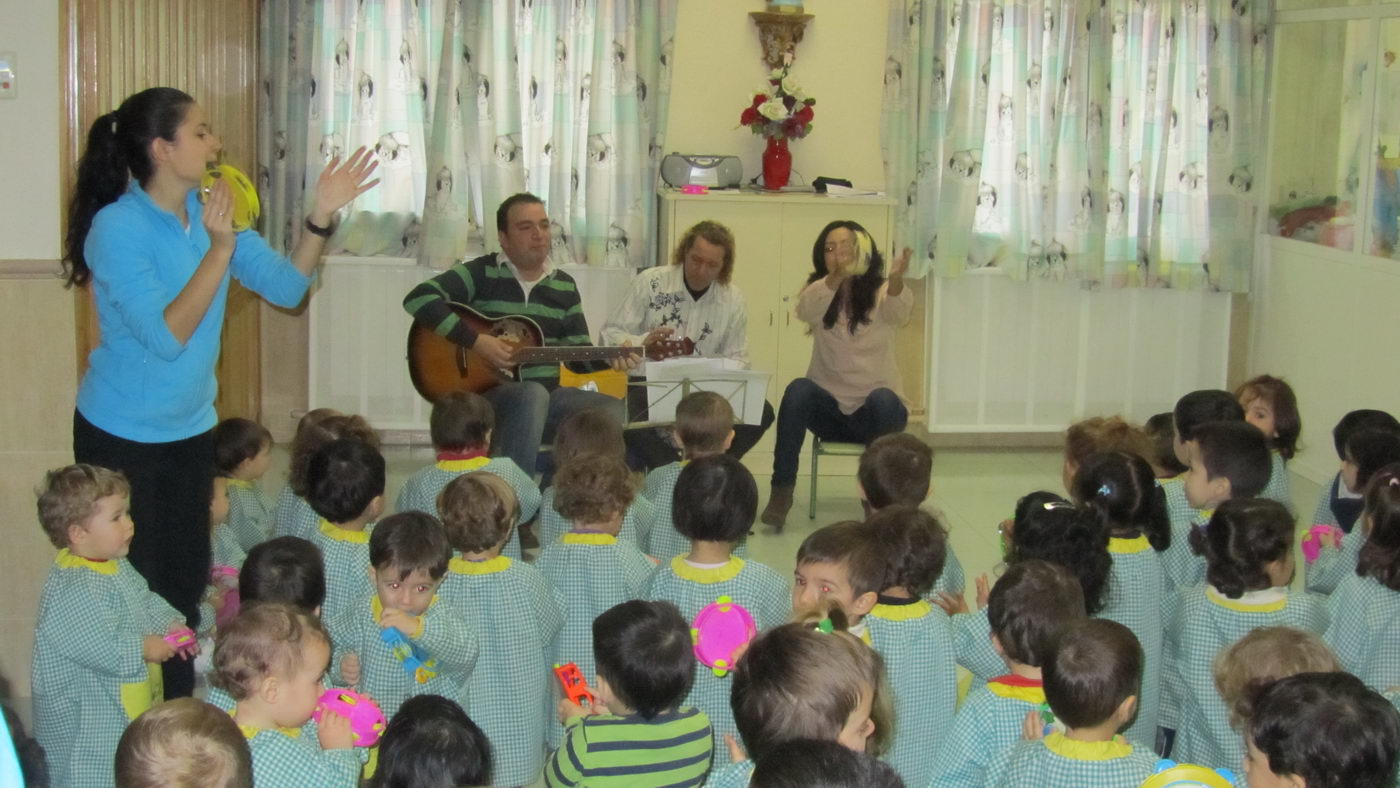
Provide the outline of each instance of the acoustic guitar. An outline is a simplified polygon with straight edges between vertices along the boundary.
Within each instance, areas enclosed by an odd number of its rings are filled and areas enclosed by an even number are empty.
[[[519,364],[561,364],[572,361],[607,360],[644,353],[647,359],[655,361],[694,353],[694,342],[689,338],[659,341],[643,348],[627,346],[608,347],[592,346],[546,346],[540,326],[529,317],[517,315],[489,318],[462,304],[448,302],[448,307],[468,326],[478,333],[499,338],[515,348],[512,358],[516,365],[512,370],[500,370],[476,352],[437,334],[417,321],[410,328],[407,345],[407,356],[410,376],[415,389],[428,401],[435,402],[445,394],[457,391],[481,393],[502,383],[518,379]]]

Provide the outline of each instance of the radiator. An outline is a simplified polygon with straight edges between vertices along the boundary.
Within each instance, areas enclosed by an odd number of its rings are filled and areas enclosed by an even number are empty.
[[[1231,313],[1229,294],[1139,288],[1090,291],[1072,282],[1036,281],[1018,282],[993,269],[971,271],[958,278],[936,280],[930,330],[929,431],[939,433],[1055,432],[1084,417],[1118,415],[1140,423],[1155,413],[1169,411],[1184,392],[1225,386]]]

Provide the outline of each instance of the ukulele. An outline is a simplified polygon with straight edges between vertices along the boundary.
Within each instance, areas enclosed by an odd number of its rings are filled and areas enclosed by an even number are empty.
[[[654,361],[693,354],[694,342],[689,338],[659,341],[641,348],[630,346],[603,347],[595,346],[546,346],[540,326],[529,317],[517,315],[489,318],[462,304],[448,302],[448,308],[478,334],[494,336],[515,348],[512,358],[516,365],[512,370],[500,370],[476,352],[437,334],[415,320],[408,333],[407,356],[410,376],[415,389],[428,401],[435,402],[445,394],[456,391],[484,392],[504,382],[518,380],[519,364],[560,364],[571,361],[606,360],[641,354]]]

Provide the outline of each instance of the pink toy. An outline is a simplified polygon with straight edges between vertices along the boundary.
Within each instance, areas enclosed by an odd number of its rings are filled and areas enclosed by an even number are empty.
[[[1334,547],[1339,547],[1344,534],[1338,527],[1327,524],[1314,524],[1302,541],[1301,547],[1306,563],[1310,565],[1316,562],[1320,555],[1324,541]]]
[[[371,747],[377,744],[387,724],[385,718],[377,704],[370,697],[348,689],[331,689],[323,693],[313,714],[313,718],[319,723],[324,709],[349,719],[355,738],[355,746]]]
[[[173,647],[178,655],[184,658],[188,658],[198,652],[198,645],[195,633],[187,627],[182,627],[172,631],[163,637],[164,641]]]
[[[701,663],[711,668],[716,676],[724,676],[733,668],[738,657],[737,653],[753,639],[757,631],[753,618],[747,609],[736,603],[729,596],[722,596],[696,614],[691,630],[695,655]]]
[[[211,569],[210,584],[224,591],[223,601],[215,613],[216,626],[223,626],[238,614],[241,605],[238,589],[239,570],[229,566],[215,566]]]
[[[708,194],[709,190],[708,186],[694,184],[690,184],[682,187],[681,191],[683,194],[696,195]]]

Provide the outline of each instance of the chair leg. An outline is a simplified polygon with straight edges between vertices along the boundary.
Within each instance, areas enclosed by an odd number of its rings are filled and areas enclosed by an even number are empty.
[[[810,468],[811,476],[810,485],[809,512],[809,520],[815,520],[815,510],[817,501],[818,459],[820,452],[820,439],[813,435],[812,443]]]

